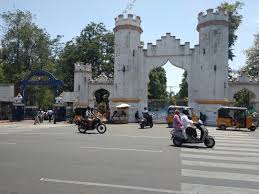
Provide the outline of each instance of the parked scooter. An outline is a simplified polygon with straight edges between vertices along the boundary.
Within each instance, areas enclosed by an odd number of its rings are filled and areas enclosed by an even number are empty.
[[[204,126],[202,121],[200,120],[199,119],[198,123],[194,123],[195,127],[201,131],[201,137],[199,138],[198,139],[197,135],[187,135],[189,134],[187,130],[186,132],[187,138],[186,140],[181,132],[176,132],[173,130],[171,138],[175,146],[180,146],[184,143],[204,143],[206,147],[210,148],[214,147],[215,143],[215,141],[213,137],[211,136],[209,136],[208,131]],[[194,130],[196,130],[195,128]]]
[[[140,128],[143,129],[147,126],[149,126],[151,129],[153,126],[153,119],[151,115],[147,116],[149,117],[144,117],[140,119],[139,124],[140,124]]]
[[[89,123],[88,121],[84,119],[80,119],[77,124],[78,126],[78,131],[81,133],[86,133],[87,130],[95,130],[95,128],[98,132],[98,133],[102,134],[106,132],[106,125],[103,123],[102,122],[100,118],[98,117],[97,117],[92,120],[91,128],[90,126],[89,128]]]

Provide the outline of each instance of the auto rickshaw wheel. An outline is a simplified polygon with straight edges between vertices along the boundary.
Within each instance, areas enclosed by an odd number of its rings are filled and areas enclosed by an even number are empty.
[[[219,128],[221,130],[226,130],[226,125],[220,125]]]
[[[251,126],[249,129],[251,130],[249,131],[255,131],[256,129],[256,127],[255,126]]]

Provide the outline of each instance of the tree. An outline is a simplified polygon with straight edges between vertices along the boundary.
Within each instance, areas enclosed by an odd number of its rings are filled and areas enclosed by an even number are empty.
[[[109,77],[113,77],[114,53],[114,34],[106,30],[106,29],[103,23],[95,24],[97,23],[90,23],[82,30],[80,35],[72,40],[66,43],[64,49],[59,56],[58,73],[64,81],[66,86],[66,89],[73,90],[74,68],[74,64],[77,62],[81,62],[88,63],[92,64],[92,70],[94,79],[103,72]]]
[[[2,50],[1,48],[0,58],[2,59],[4,66],[5,77],[7,82],[16,84],[28,74],[32,71],[36,69],[45,69],[46,65],[51,66],[48,70],[54,71],[55,67],[53,57],[53,52],[55,49],[55,44],[59,41],[59,37],[52,40],[47,32],[43,29],[39,28],[36,24],[32,22],[33,17],[31,13],[27,11],[17,10],[13,12],[3,12],[0,16],[3,22],[3,27],[1,30],[2,37],[1,44]]]
[[[241,90],[234,95],[234,99],[236,100],[235,102],[235,106],[245,107],[250,108],[252,106],[251,101],[254,97],[255,99],[255,94],[247,89],[245,88]]]
[[[184,71],[182,78],[182,83],[178,86],[180,86],[180,89],[176,96],[176,97],[178,100],[187,98],[188,96],[188,90],[187,75],[187,71]]]
[[[228,12],[229,18],[229,40],[228,45],[229,49],[228,56],[230,60],[234,60],[233,59],[235,56],[233,52],[233,47],[238,37],[236,34],[236,32],[238,28],[242,21],[243,16],[238,13],[242,8],[244,4],[242,2],[238,1],[234,2],[236,3],[229,3],[227,2],[221,3],[220,7],[221,7]]]
[[[255,39],[253,45],[247,50],[246,51],[246,57],[247,55],[245,70],[247,70],[248,74],[252,76],[258,76],[259,64],[259,31],[256,35],[255,33]]]
[[[160,67],[155,69],[154,69],[150,72],[149,77],[150,83],[149,81],[148,90],[148,97],[151,99],[166,99],[168,95],[166,89],[166,84],[167,80],[166,77],[166,73],[164,69],[165,68]]]
[[[0,59],[0,83],[5,81],[4,70],[4,65]]]

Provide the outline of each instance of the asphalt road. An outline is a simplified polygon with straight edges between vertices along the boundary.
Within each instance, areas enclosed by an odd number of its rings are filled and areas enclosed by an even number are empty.
[[[55,125],[46,123],[34,126],[30,121],[14,124],[0,124],[0,194],[35,194],[50,194],[63,193],[68,194],[85,193],[98,194],[103,193],[108,194],[131,193],[188,193],[192,194],[227,193],[259,193],[259,138],[258,131],[252,133],[247,130],[237,131],[219,131],[209,127],[210,133],[216,137],[216,145],[214,149],[207,149],[202,145],[178,147],[173,146],[169,136],[169,129],[164,125],[156,125],[151,129],[139,129],[138,124],[116,125],[107,125],[107,132],[101,135],[92,130],[87,134],[79,134],[75,125],[59,123]]]

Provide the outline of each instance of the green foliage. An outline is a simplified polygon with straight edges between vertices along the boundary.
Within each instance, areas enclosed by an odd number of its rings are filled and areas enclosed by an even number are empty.
[[[168,95],[166,89],[166,84],[167,80],[166,77],[166,73],[164,69],[165,68],[160,67],[155,69],[154,69],[150,72],[149,77],[150,83],[149,81],[148,88],[148,97],[151,99],[166,99]]]
[[[55,68],[53,54],[56,49],[56,45],[59,40],[59,37],[53,40],[51,40],[50,36],[45,30],[40,28],[34,23],[32,21],[33,18],[30,12],[26,11],[17,10],[13,12],[2,13],[0,16],[3,22],[3,28],[1,31],[2,36],[1,45],[0,59],[2,59],[4,66],[3,68],[6,76],[5,77],[7,82],[16,84],[32,71],[38,69],[44,69],[49,66],[52,67],[47,69],[53,71]]]
[[[233,47],[237,39],[237,37],[236,32],[238,28],[242,21],[243,16],[239,14],[239,12],[242,8],[244,4],[240,1],[236,1],[235,3],[231,3],[225,2],[220,5],[220,7],[221,7],[228,12],[229,16],[229,44],[228,42],[229,51],[228,56],[230,60],[234,60],[233,59],[235,56],[233,52]]]
[[[246,69],[249,75],[254,76],[258,76],[259,64],[259,32],[255,35],[255,39],[253,45],[247,50],[246,51],[247,60],[246,61],[246,65],[245,69]]]
[[[247,89],[245,88],[241,90],[234,95],[234,99],[236,100],[235,102],[235,106],[245,107],[250,108],[252,106],[251,101],[251,100],[255,98],[255,94]]]
[[[53,88],[44,86],[31,86],[27,88],[27,94],[28,92],[27,101],[27,105],[36,105],[40,108],[44,110],[51,108],[54,101],[54,95]]]
[[[177,100],[186,100],[188,97],[188,90],[187,75],[187,71],[186,71],[183,73],[182,82],[179,86],[180,86],[180,90],[179,91],[176,95],[177,96],[175,96]]]
[[[39,107],[44,110],[48,110],[51,106],[52,107],[54,96],[53,90],[49,88],[46,88],[40,87],[39,91],[35,92],[35,94],[38,104]]]
[[[101,112],[99,113],[104,114],[107,110],[107,104],[104,102],[99,103],[97,104],[97,108],[98,112]]]
[[[0,83],[5,81],[4,69],[4,65],[0,59]]]
[[[82,30],[80,35],[74,39],[66,43],[63,51],[59,56],[58,73],[60,76],[60,78],[64,80],[67,89],[73,90],[74,66],[75,62],[81,62],[88,63],[92,64],[93,78],[99,75],[103,72],[109,77],[113,77],[114,52],[114,34],[106,30],[105,26],[101,23],[98,24],[94,23],[90,23]]]

